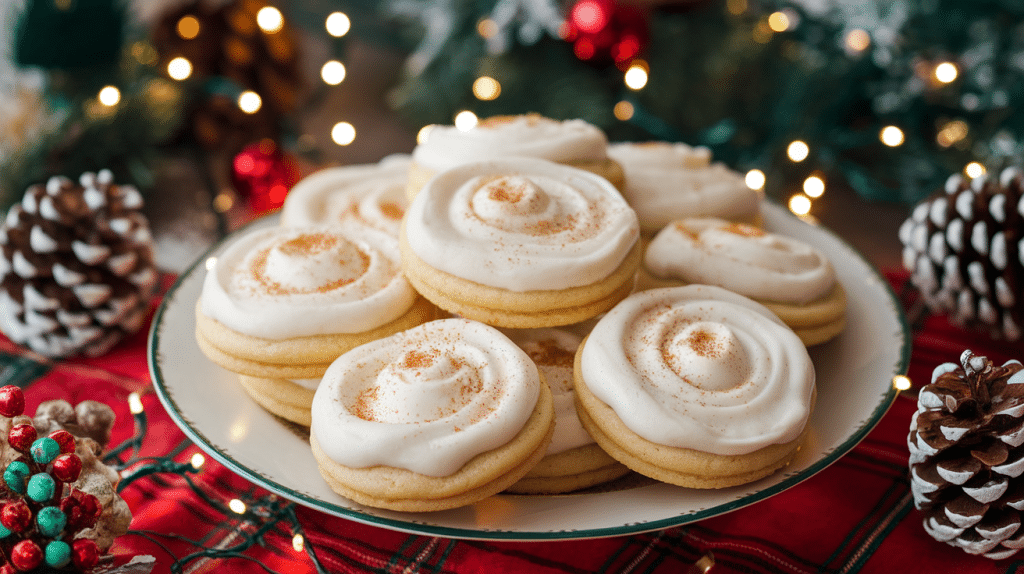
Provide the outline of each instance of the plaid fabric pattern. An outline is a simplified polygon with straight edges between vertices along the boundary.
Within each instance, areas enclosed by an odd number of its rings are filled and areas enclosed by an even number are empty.
[[[251,504],[269,500],[270,495],[210,459],[196,475],[156,474],[135,481],[121,492],[133,512],[132,531],[116,541],[112,551],[121,563],[136,554],[156,557],[155,572],[263,572],[304,573],[316,571],[307,551],[312,551],[326,571],[344,573],[411,573],[455,574],[509,572],[586,574],[593,573],[652,574],[698,572],[690,567],[710,553],[715,558],[711,574],[745,573],[820,574],[919,572],[1024,573],[1024,556],[997,562],[972,556],[934,540],[924,532],[908,491],[906,434],[917,403],[912,397],[902,397],[862,443],[833,465],[798,486],[746,508],[689,525],[651,533],[592,540],[533,542],[469,541],[405,534],[330,516],[280,500],[277,505],[291,513],[288,519],[261,524],[244,521],[226,508],[227,501],[236,498]],[[74,403],[91,398],[111,405],[118,415],[111,444],[117,445],[135,432],[126,397],[132,392],[141,393],[149,425],[141,456],[160,456],[177,452],[177,460],[186,461],[199,449],[189,443],[162,408],[150,385],[145,355],[145,333],[138,334],[100,358],[49,362],[0,339],[0,384],[15,384],[25,389],[30,413],[42,401],[60,397]],[[909,375],[916,384],[925,384],[936,364],[956,360],[965,347],[998,361],[1024,357],[1019,346],[980,340],[936,316],[927,320],[915,337]],[[292,548],[296,530],[304,535],[305,549]],[[901,273],[889,276],[897,292],[906,278]],[[241,553],[232,550],[249,539],[259,542]]]

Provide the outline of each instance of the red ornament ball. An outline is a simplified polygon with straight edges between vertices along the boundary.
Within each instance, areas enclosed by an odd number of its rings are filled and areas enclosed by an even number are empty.
[[[32,444],[37,438],[37,431],[31,424],[19,424],[12,427],[8,436],[8,441],[12,448],[21,453],[28,453]]]
[[[9,530],[13,532],[22,532],[28,529],[32,522],[32,516],[31,511],[27,505],[22,499],[6,503],[0,511],[0,523]]]
[[[78,455],[71,453],[66,453],[58,456],[52,463],[52,474],[58,480],[64,482],[73,482],[77,480],[82,470],[82,462]]]
[[[9,563],[4,563],[0,568],[0,574],[15,574],[16,572],[14,566]]]
[[[74,436],[67,431],[62,429],[51,432],[48,436],[56,441],[60,447],[60,453],[74,453],[76,450],[76,444]]]
[[[102,513],[102,507],[95,496],[73,488],[71,493],[59,502],[59,509],[68,517],[66,528],[71,531],[76,531],[85,528],[90,528],[94,526]]]
[[[564,38],[572,44],[574,53],[580,60],[597,64],[612,62],[623,69],[645,49],[649,42],[649,30],[648,17],[638,5],[617,2],[613,0],[578,0],[570,7],[566,24]]]
[[[234,157],[232,165],[232,179],[236,189],[249,203],[249,207],[258,215],[281,207],[289,190],[299,180],[299,170],[293,159],[284,153],[273,140],[265,139],[259,142],[248,145]]]
[[[31,540],[23,540],[14,545],[11,551],[11,562],[18,570],[27,572],[36,569],[42,562],[43,558],[43,554],[42,550],[38,544]]]
[[[25,404],[25,400],[23,392],[19,387],[12,385],[7,385],[0,388],[0,415],[11,418],[24,414]]]
[[[78,538],[73,541],[71,546],[72,554],[72,562],[74,566],[80,569],[88,569],[93,567],[98,563],[100,554],[97,545],[92,539],[82,538]]]

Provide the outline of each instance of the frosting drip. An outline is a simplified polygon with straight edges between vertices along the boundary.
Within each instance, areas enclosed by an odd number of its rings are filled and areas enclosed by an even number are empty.
[[[503,331],[526,352],[537,366],[552,391],[555,413],[555,428],[552,440],[545,454],[552,455],[595,442],[583,427],[576,412],[574,384],[573,379],[575,354],[582,338],[563,329],[544,328],[509,330]]]
[[[473,128],[463,131],[453,126],[434,125],[430,128],[426,140],[414,149],[412,157],[419,164],[437,171],[466,163],[515,156],[533,157],[558,162],[606,160],[607,137],[598,127],[579,119],[560,121],[531,114],[520,116],[504,116],[486,119],[480,122]]]
[[[831,291],[836,281],[834,269],[822,253],[807,243],[750,226],[713,218],[693,218],[677,221],[661,230],[652,241],[645,255],[644,266],[655,276],[664,279],[678,279],[686,282],[718,285],[748,297],[801,304],[823,297]]]
[[[638,214],[644,231],[655,232],[676,219],[690,217],[719,217],[727,219],[750,219],[759,212],[760,195],[747,186],[743,175],[730,169],[721,163],[712,163],[710,150],[702,147],[691,147],[683,143],[646,142],[642,143],[620,143],[608,145],[608,155],[622,165],[627,180],[622,194]]]
[[[301,180],[290,191],[281,210],[281,224],[287,226],[302,226],[326,224],[340,224],[343,230],[357,236],[367,231],[384,233],[397,240],[401,221],[407,204],[404,192],[409,162],[408,156],[387,157],[378,164],[355,165],[323,169]]]
[[[405,221],[408,243],[417,256],[433,267],[481,284],[517,291],[559,289],[591,284],[608,276],[619,266],[639,236],[636,216],[609,182],[588,172],[541,160],[526,158],[511,159],[460,166],[439,174],[418,194],[410,206]]]
[[[341,356],[328,368],[314,396],[311,426],[326,454],[342,465],[358,468],[381,465],[403,468],[430,476],[450,476],[476,455],[501,446],[514,438],[531,415],[539,396],[541,381],[537,368],[523,350],[493,327],[463,319],[438,320],[359,347]]]
[[[356,240],[336,230],[322,227],[285,228],[280,227],[248,232],[227,247],[205,278],[200,303],[204,314],[241,333],[276,340],[292,337],[365,331],[387,323],[404,314],[415,301],[416,293],[401,274],[396,242],[380,233]]]
[[[762,305],[724,289],[703,284],[641,292],[628,297],[600,320],[591,333],[582,352],[582,375],[592,394],[610,406],[630,429],[653,443],[726,455],[745,454],[773,444],[792,441],[801,433],[809,416],[815,378],[813,365],[801,340]]]

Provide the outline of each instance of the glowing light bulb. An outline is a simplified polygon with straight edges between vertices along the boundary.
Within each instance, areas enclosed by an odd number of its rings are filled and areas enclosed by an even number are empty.
[[[958,70],[955,64],[951,62],[944,62],[937,65],[934,71],[935,78],[940,82],[945,83],[953,82],[958,77]]]
[[[793,195],[788,202],[788,206],[791,212],[798,216],[805,216],[810,213],[811,201],[806,195],[797,193]]]
[[[187,40],[193,39],[199,35],[201,28],[200,22],[196,17],[189,15],[180,18],[176,26],[176,31],[181,38]]]
[[[190,464],[195,470],[199,470],[205,463],[205,456],[201,453],[196,453],[191,457]]]
[[[186,79],[192,75],[192,65],[190,61],[183,57],[175,57],[168,63],[167,68],[168,75],[173,79],[181,81]]]
[[[624,81],[627,87],[634,90],[639,90],[645,87],[648,81],[648,72],[644,65],[634,64],[625,72]]]
[[[792,141],[787,148],[787,154],[790,160],[794,162],[800,162],[806,159],[809,155],[809,148],[807,144],[800,140]]]
[[[763,171],[757,169],[753,169],[748,171],[745,177],[745,182],[748,187],[753,190],[759,190],[763,189],[766,182],[766,177]]]
[[[325,27],[328,33],[334,37],[341,37],[347,34],[351,28],[351,22],[348,16],[341,12],[333,12],[325,19]]]
[[[144,410],[143,403],[142,405],[140,395],[134,392],[129,394],[128,399],[130,412],[134,415],[141,414]]]
[[[240,109],[247,114],[254,114],[259,111],[262,106],[262,98],[255,92],[246,90],[240,94],[237,102]]]
[[[217,261],[217,257],[210,257],[205,260],[205,261],[204,265],[207,271],[212,270],[215,266]]]
[[[972,178],[977,178],[983,176],[986,172],[985,167],[981,164],[977,162],[971,162],[965,166],[964,172],[968,176]]]
[[[853,29],[846,34],[844,41],[846,48],[854,52],[861,52],[865,50],[870,46],[871,40],[869,33],[861,29]]]
[[[282,30],[284,26],[284,18],[279,9],[271,6],[267,6],[262,8],[258,11],[256,16],[257,24],[261,30],[267,33],[276,33]]]
[[[488,18],[484,18],[479,21],[477,25],[477,32],[482,38],[487,39],[494,37],[499,32],[497,23],[493,20]]]
[[[912,387],[912,383],[910,379],[903,375],[897,375],[893,377],[892,381],[894,388],[900,391],[904,391],[909,389]]]
[[[481,76],[474,81],[472,88],[474,96],[483,101],[490,101],[495,99],[501,94],[501,86],[499,82],[493,78],[488,76]]]
[[[346,78],[346,68],[341,62],[334,60],[330,60],[323,65],[321,69],[321,77],[324,82],[329,85],[338,85]]]
[[[351,144],[354,140],[356,136],[356,131],[353,125],[347,122],[339,122],[332,127],[331,134],[332,139],[337,145],[344,146]]]
[[[244,514],[247,508],[244,502],[239,499],[231,499],[228,504],[229,509],[238,514]]]
[[[963,120],[954,120],[945,124],[936,135],[936,140],[939,145],[943,147],[949,147],[965,139],[969,132],[969,127]]]
[[[428,139],[431,131],[436,124],[429,124],[420,128],[417,134],[416,138],[417,144],[421,144],[425,143]]]
[[[121,98],[121,93],[115,86],[106,86],[99,91],[98,98],[101,104],[110,107],[117,105]]]
[[[629,101],[618,101],[613,108],[613,114],[619,121],[627,121],[631,119],[635,112],[634,106]]]
[[[896,147],[904,143],[905,139],[903,131],[898,127],[890,125],[885,127],[880,131],[879,138],[882,143],[890,147]]]
[[[467,131],[475,127],[479,121],[477,116],[473,112],[466,110],[460,112],[454,117],[454,126],[461,131]]]
[[[825,188],[824,180],[821,177],[813,175],[805,179],[803,186],[804,193],[811,198],[817,198],[824,194]]]
[[[782,12],[773,12],[768,18],[768,26],[775,32],[783,32],[789,29],[790,21],[787,15]]]
[[[294,534],[292,541],[292,546],[294,551],[298,552],[302,552],[304,549],[304,537],[300,534]]]

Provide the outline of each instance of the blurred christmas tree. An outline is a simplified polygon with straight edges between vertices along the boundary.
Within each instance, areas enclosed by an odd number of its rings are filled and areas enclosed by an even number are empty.
[[[604,128],[612,140],[665,139],[710,146],[716,157],[741,170],[758,169],[766,173],[769,194],[792,194],[808,177],[844,179],[866,198],[912,203],[937,187],[949,174],[965,170],[971,175],[1021,161],[1024,116],[1013,112],[1024,104],[1024,5],[1016,0],[671,0],[658,1],[556,0],[391,0],[380,3],[373,35],[410,48],[406,73],[395,90],[392,105],[414,125],[452,122],[455,115],[466,110],[480,116],[534,111],[555,118],[582,117]],[[368,12],[373,3],[359,0],[339,3],[354,11]]]

